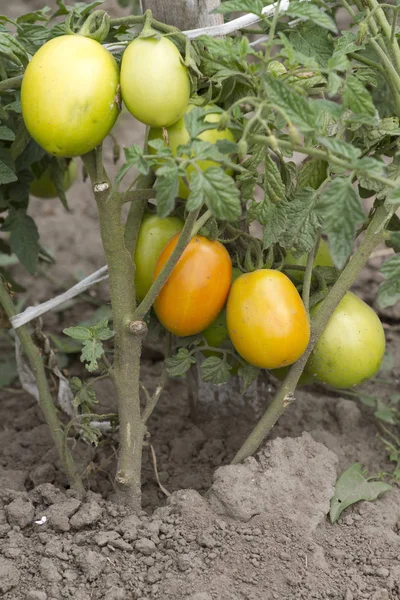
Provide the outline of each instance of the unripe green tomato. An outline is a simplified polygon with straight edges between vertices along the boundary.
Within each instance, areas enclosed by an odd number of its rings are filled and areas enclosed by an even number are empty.
[[[355,386],[373,377],[379,370],[385,351],[385,336],[382,324],[377,315],[372,308],[351,292],[348,292],[341,301],[335,310],[317,343],[306,365],[306,372],[318,381],[340,389]],[[324,302],[321,302],[310,310],[313,317],[320,309]]]
[[[178,146],[187,144],[191,139],[185,125],[183,117],[173,125],[167,128],[169,146],[173,155],[177,154]],[[232,133],[228,128],[220,131],[217,129],[203,131],[197,138],[198,139],[214,144],[219,140],[226,140],[234,142],[234,137]],[[182,179],[180,179],[179,188],[179,196],[184,199],[187,199],[189,195],[189,189]],[[208,160],[197,161],[197,165],[204,171],[211,167],[220,166],[216,162]],[[162,132],[162,129],[151,128],[149,132],[149,140],[160,139],[164,140]],[[205,116],[205,121],[209,123],[218,123],[221,117],[221,113],[210,113]],[[191,164],[186,168],[187,178],[190,179],[190,175],[196,170]],[[190,112],[194,107],[194,105],[189,105],[185,113]],[[203,107],[207,109],[212,108],[216,105],[211,104]],[[155,150],[150,147],[150,152],[155,154]],[[227,170],[228,175],[232,173],[230,170]]]
[[[155,37],[143,38],[137,38],[129,44],[122,57],[121,70],[121,94],[124,102],[131,114],[140,121],[152,127],[169,127],[181,118],[188,106],[190,94],[190,82],[187,68],[184,64],[179,51],[173,42],[164,36],[159,39]]]
[[[98,41],[79,35],[64,35],[52,39],[44,44],[35,54],[25,70],[21,90],[21,100],[22,114],[27,130],[35,141],[51,155],[62,157],[72,157],[82,155],[89,152],[102,142],[113,126],[118,116],[118,97],[119,71],[114,57]]]
[[[32,181],[30,185],[30,194],[38,198],[46,199],[50,199],[58,197],[58,193],[54,183],[51,177],[51,172],[48,167],[39,178]],[[64,173],[64,190],[66,191],[71,187],[77,176],[77,165],[75,160],[72,160]]]
[[[319,246],[317,254],[314,261],[314,267],[320,266],[325,267],[333,267],[334,265],[329,249],[328,245],[326,241],[322,239]],[[285,261],[285,265],[291,265],[306,266],[308,256],[309,255],[305,254],[297,258],[296,259],[290,251],[286,253]],[[300,282],[304,280],[304,271],[290,270],[285,269],[285,272],[292,278]]]
[[[143,218],[139,232],[135,251],[134,260],[136,266],[135,277],[135,286],[137,299],[141,302],[149,290],[153,282],[153,274],[158,259],[163,249],[173,236],[181,231],[183,227],[183,221],[177,217],[173,217],[161,218],[156,215],[146,214]]]

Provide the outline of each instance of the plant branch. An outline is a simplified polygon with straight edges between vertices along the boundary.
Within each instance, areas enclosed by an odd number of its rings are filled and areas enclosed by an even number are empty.
[[[160,380],[154,392],[151,397],[147,392],[147,400],[146,405],[143,412],[142,417],[143,422],[146,423],[151,415],[158,402],[158,401],[168,382],[168,374],[164,363],[163,367],[163,371],[161,375]],[[164,361],[168,358],[170,354],[171,344],[171,335],[167,333],[164,346]]]
[[[307,311],[309,310],[309,305],[311,284],[312,278],[314,261],[318,251],[319,244],[320,244],[321,235],[322,234],[318,233],[314,246],[308,255],[304,277],[302,295],[302,299]]]
[[[376,11],[376,20],[381,28],[386,39],[390,45],[389,47],[393,54],[395,60],[397,71],[400,75],[400,49],[397,41],[395,38],[392,43],[392,28],[387,19],[385,13],[381,7],[377,0],[366,0],[367,3],[372,11]]]
[[[190,241],[193,234],[193,228],[196,222],[200,209],[189,213],[176,245],[171,255],[166,262],[164,266],[143,300],[136,309],[133,315],[133,320],[142,320],[152,306],[154,301],[169,277],[173,269],[178,262],[184,250]]]
[[[371,253],[384,240],[384,229],[393,214],[383,206],[379,206],[366,231],[363,239],[359,247],[335,283],[312,323],[312,331],[309,344],[304,354],[290,369],[280,388],[265,413],[233,459],[232,463],[237,464],[253,454],[258,448],[264,439],[288,406],[293,402],[295,389],[301,375],[309,357],[315,345],[326,326],[334,310],[356,279],[361,269],[366,263]]]
[[[136,190],[127,192],[123,195],[130,197],[137,196],[132,202],[126,223],[125,232],[125,244],[132,257],[134,256],[138,234],[140,229],[144,212],[147,204],[147,200],[155,195],[155,191],[151,187],[154,182],[154,175],[152,172],[147,175],[141,175],[138,181]]]
[[[84,493],[84,487],[73,460],[72,456],[68,447],[64,447],[64,440],[63,425],[57,416],[57,412],[49,387],[42,358],[39,350],[35,344],[26,326],[20,326],[15,332],[19,339],[32,369],[39,392],[39,404],[58,452],[62,464],[71,486],[80,492]],[[8,293],[3,280],[0,275],[0,303],[3,307],[9,318],[13,317],[16,313],[14,304]]]

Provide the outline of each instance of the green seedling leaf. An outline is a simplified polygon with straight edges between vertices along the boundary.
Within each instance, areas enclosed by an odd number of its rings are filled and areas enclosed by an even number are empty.
[[[211,167],[204,171],[201,170],[193,172],[190,178],[190,192],[186,207],[190,211],[199,208],[204,202],[217,219],[231,221],[237,220],[241,215],[240,193],[232,178],[228,175],[220,167]]]
[[[174,377],[180,377],[184,376],[189,369],[190,369],[191,365],[196,363],[195,357],[190,355],[190,352],[185,348],[179,348],[178,352],[173,356],[166,359],[165,364],[167,371],[169,376]]]
[[[335,494],[331,500],[330,519],[332,524],[338,520],[342,512],[348,507],[360,501],[374,501],[382,494],[392,489],[392,486],[383,482],[372,481],[366,477],[366,472],[362,470],[360,463],[355,463],[346,470],[337,480],[335,490]]]
[[[211,356],[204,360],[200,367],[200,375],[203,381],[219,385],[227,383],[229,381],[231,368],[227,362],[216,356]]]
[[[91,329],[90,327],[80,326],[73,326],[75,327],[70,327],[63,330],[64,334],[76,340],[83,341],[89,340],[92,338]]]
[[[83,345],[81,356],[81,361],[86,363],[86,367],[89,372],[93,372],[99,368],[98,359],[104,354],[104,350],[103,346],[101,342],[95,339],[89,340],[84,340]]]

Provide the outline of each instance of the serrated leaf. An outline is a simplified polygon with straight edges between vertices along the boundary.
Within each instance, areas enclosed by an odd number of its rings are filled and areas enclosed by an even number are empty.
[[[190,139],[194,139],[198,137],[204,131],[212,129],[216,129],[217,125],[216,122],[212,123],[205,121],[205,115],[211,111],[201,107],[195,107],[185,114],[184,117],[185,126],[189,135]],[[222,112],[222,110],[211,109],[213,113],[218,112]]]
[[[376,110],[370,94],[358,78],[352,75],[350,75],[345,82],[343,93],[343,107],[348,109],[357,114],[361,114],[375,116]]]
[[[306,19],[313,22],[316,25],[337,34],[337,28],[335,23],[331,17],[327,14],[318,6],[309,2],[305,2],[291,1],[286,11],[288,15],[297,18]]]
[[[4,148],[0,148],[0,185],[5,185],[17,181],[17,176],[15,172],[15,167],[14,162],[8,149]]]
[[[280,241],[282,246],[289,249],[293,248],[301,254],[308,253],[314,245],[316,236],[321,226],[321,217],[315,212],[315,204],[316,200],[314,190],[307,188],[298,192],[293,201],[289,202],[287,206],[287,227]]]
[[[189,370],[192,365],[196,363],[196,360],[194,356],[190,355],[190,351],[185,348],[179,348],[178,352],[174,356],[170,357],[165,360],[165,364],[168,375],[172,377],[182,377]]]
[[[386,198],[386,202],[389,204],[400,204],[400,185],[395,188],[391,190]]]
[[[26,67],[29,61],[28,55],[24,47],[20,43],[12,34],[8,32],[0,31],[0,55],[9,60],[15,64],[20,67]]]
[[[289,39],[296,51],[318,62],[322,67],[326,68],[327,64],[333,53],[334,45],[330,35],[328,37],[326,30],[312,23],[308,22],[297,26],[295,30],[289,34]]]
[[[108,323],[108,317],[106,317],[91,328],[92,337],[93,337],[99,340],[105,341],[112,338],[116,334],[113,330],[109,328]]]
[[[386,278],[384,282],[380,286],[378,290],[378,301],[381,308],[386,308],[394,305],[398,301],[400,300],[400,254],[396,254],[384,263],[381,268],[381,272]]]
[[[233,180],[230,176],[226,174],[222,168],[218,167],[211,167],[204,171],[196,171],[191,174],[190,181],[190,193],[187,202],[187,206],[188,210],[193,210],[205,203],[217,219],[232,221],[237,220],[241,215],[240,193]]]
[[[352,53],[358,51],[362,48],[357,42],[357,35],[351,31],[343,31],[341,36],[336,40],[335,49],[335,54],[347,54]]]
[[[285,232],[287,223],[287,210],[288,202],[285,200],[275,204],[266,197],[263,201],[259,202],[254,201],[250,206],[247,213],[247,217],[249,222],[256,220],[263,226],[263,239],[264,247],[267,248],[271,245],[279,241],[283,233]]]
[[[392,407],[386,406],[382,403],[379,403],[379,408],[374,412],[374,416],[381,421],[388,424],[395,425],[397,422],[395,412]]]
[[[200,375],[203,381],[217,385],[225,384],[229,381],[231,368],[227,362],[216,356],[211,356],[203,361],[200,367]]]
[[[89,340],[92,338],[91,329],[88,327],[78,325],[73,327],[65,328],[63,331],[64,334],[76,340],[83,341]]]
[[[212,11],[212,13],[229,14],[233,12],[243,12],[261,15],[264,4],[263,0],[226,0],[222,4]]]
[[[279,169],[267,151],[265,156],[264,167],[264,178],[263,185],[266,197],[274,203],[276,203],[285,198],[285,194],[286,192]]]
[[[241,379],[241,393],[244,393],[249,386],[256,380],[260,372],[260,369],[252,365],[248,364],[245,366],[241,366],[239,369],[238,374]]]
[[[331,523],[335,523],[346,508],[360,501],[374,501],[382,494],[392,489],[392,486],[383,482],[374,482],[367,479],[365,471],[363,471],[359,463],[355,463],[348,468],[338,479],[336,483],[334,496],[331,500],[330,517]]]
[[[149,171],[149,165],[143,156],[143,151],[141,147],[137,145],[133,144],[133,145],[129,147],[124,149],[125,156],[127,164],[131,166],[135,166],[141,174],[147,175]]]
[[[23,209],[11,211],[4,223],[2,229],[10,232],[10,244],[12,251],[16,254],[23,266],[27,269],[29,273],[34,274],[36,270],[40,246],[38,242],[39,238],[39,234],[36,225],[31,217],[26,214]]]
[[[320,196],[317,205],[317,212],[322,218],[322,222],[323,232],[327,234],[328,238],[329,246],[335,265],[338,269],[342,269],[351,253],[355,239],[357,227],[364,222],[365,217],[359,195],[348,178],[338,177],[325,187]]]
[[[301,189],[308,187],[316,190],[326,180],[327,176],[328,163],[322,159],[312,158],[312,159],[304,163],[299,173],[298,178],[298,187]]]
[[[157,174],[157,179],[154,188],[156,191],[157,209],[157,213],[161,218],[165,218],[174,210],[176,198],[178,197],[179,189],[179,171],[177,165],[172,165],[167,167],[163,167],[161,176]]]
[[[100,341],[93,339],[89,340],[84,340],[83,345],[80,361],[86,363],[85,366],[89,372],[93,372],[99,368],[98,360],[104,353],[104,349],[102,344]]]
[[[331,137],[317,137],[317,141],[325,148],[336,155],[355,161],[361,154],[361,150],[353,145],[338,139]]]
[[[266,74],[264,77],[266,95],[269,101],[273,106],[283,110],[285,114],[290,120],[294,124],[304,133],[315,131],[316,113],[313,109],[313,105],[302,95],[292,88],[270,74]]]
[[[0,126],[0,140],[7,141],[13,141],[15,138],[15,134],[12,130],[5,126]]]

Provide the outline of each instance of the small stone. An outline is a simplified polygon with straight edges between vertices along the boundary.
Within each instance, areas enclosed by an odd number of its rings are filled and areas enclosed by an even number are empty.
[[[215,541],[211,535],[209,533],[205,532],[201,532],[197,537],[197,543],[201,546],[205,547],[212,548],[215,546]]]
[[[161,576],[159,570],[155,567],[150,567],[148,570],[147,574],[146,579],[148,583],[153,584],[160,580]]]
[[[81,551],[76,558],[77,563],[89,581],[92,581],[98,578],[104,569],[107,561],[106,558],[99,553],[94,551]]]
[[[11,526],[18,525],[21,529],[26,527],[33,522],[35,512],[33,504],[29,501],[27,501],[22,498],[17,498],[10,504],[5,508],[8,521]]]
[[[189,569],[191,565],[191,561],[189,555],[185,554],[183,554],[178,557],[177,564],[179,570],[183,572]]]
[[[376,575],[384,578],[389,577],[390,572],[389,569],[383,567],[376,569]]]
[[[139,518],[135,515],[130,515],[124,518],[118,526],[117,529],[125,539],[129,542],[136,540],[138,536],[137,530],[141,527],[142,524]]]
[[[124,540],[120,538],[118,538],[111,542],[110,541],[110,546],[125,551],[133,551],[133,546]]]
[[[81,529],[90,526],[99,521],[102,515],[102,509],[99,504],[95,501],[91,501],[91,502],[83,504],[77,512],[73,516],[70,520],[70,525],[75,529]]]
[[[77,580],[79,576],[77,572],[71,569],[66,569],[63,574],[63,578],[66,580],[72,582]]]
[[[107,590],[107,600],[126,600],[126,595],[125,590],[119,587],[114,586]]]
[[[20,573],[16,567],[14,566],[12,562],[4,558],[0,557],[0,592],[3,592],[4,594],[14,587],[18,585],[20,578]]]
[[[59,582],[62,578],[58,571],[56,566],[52,560],[48,558],[43,558],[40,563],[40,570],[42,577],[48,581],[53,582]]]
[[[55,503],[46,510],[46,515],[50,526],[57,532],[66,532],[70,530],[70,524],[69,519],[79,508],[81,504],[79,500],[72,498],[65,500],[64,496],[64,501],[59,503]]]
[[[47,596],[46,592],[42,591],[30,590],[32,591],[28,591],[26,598],[26,600],[47,600]]]
[[[137,550],[146,556],[148,556],[152,554],[152,553],[156,551],[156,546],[153,541],[145,538],[141,538],[136,542],[135,546],[136,550]]]
[[[36,487],[34,491],[36,495],[38,495],[49,505],[60,503],[64,502],[67,498],[63,493],[52,484],[48,483],[44,483]]]
[[[116,539],[120,538],[120,537],[119,533],[114,530],[115,531],[106,531],[100,532],[94,536],[94,541],[99,547],[103,547],[109,544],[113,545],[112,544]]]

